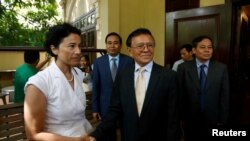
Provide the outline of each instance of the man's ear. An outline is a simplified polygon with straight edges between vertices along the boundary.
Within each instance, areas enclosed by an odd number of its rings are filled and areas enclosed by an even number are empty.
[[[195,54],[196,52],[196,48],[192,48],[192,54]]]
[[[129,51],[129,56],[133,57],[131,51],[132,53],[131,48],[132,47],[127,47],[128,53]]]
[[[53,45],[50,46],[50,47],[53,54],[58,55],[58,48],[57,48]]]

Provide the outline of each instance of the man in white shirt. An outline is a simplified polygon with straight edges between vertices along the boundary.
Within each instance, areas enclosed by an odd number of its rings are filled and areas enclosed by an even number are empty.
[[[172,69],[172,70],[177,71],[178,67],[178,65],[184,62],[185,61],[191,61],[193,58],[192,45],[190,44],[185,44],[181,46],[180,49],[181,59],[176,61],[173,66]]]

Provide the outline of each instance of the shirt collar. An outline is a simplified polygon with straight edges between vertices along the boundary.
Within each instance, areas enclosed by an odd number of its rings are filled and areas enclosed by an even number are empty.
[[[144,70],[150,73],[152,70],[153,65],[153,61],[151,61],[143,67],[146,69]],[[137,72],[141,66],[135,62],[135,72]]]
[[[198,68],[203,64],[207,65],[205,66],[208,67],[209,65],[210,60],[209,60],[204,63],[201,63],[196,57],[196,63]]]
[[[112,58],[116,58],[116,60],[118,60],[120,55],[119,53],[118,55],[114,57],[109,55],[108,54],[109,60],[110,62]]]

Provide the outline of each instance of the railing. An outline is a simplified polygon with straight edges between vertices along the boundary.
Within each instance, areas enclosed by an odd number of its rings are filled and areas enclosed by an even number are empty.
[[[26,137],[24,125],[23,106],[23,103],[18,103],[20,104],[13,104],[1,105],[0,108],[0,140],[3,141],[14,141],[24,139],[26,139]]]

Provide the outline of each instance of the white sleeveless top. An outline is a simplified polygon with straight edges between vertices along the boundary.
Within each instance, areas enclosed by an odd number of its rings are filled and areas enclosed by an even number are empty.
[[[27,85],[32,84],[41,90],[47,99],[47,115],[45,123],[45,131],[58,134],[65,136],[78,137],[88,133],[92,130],[92,127],[87,119],[86,119],[85,115],[86,101],[86,97],[82,85],[83,79],[83,75],[81,71],[77,68],[72,68],[72,73],[74,76],[74,91],[68,81],[57,65],[53,62],[49,67],[39,72],[35,75],[30,78],[26,84],[25,88],[26,90]]]

